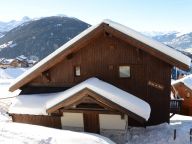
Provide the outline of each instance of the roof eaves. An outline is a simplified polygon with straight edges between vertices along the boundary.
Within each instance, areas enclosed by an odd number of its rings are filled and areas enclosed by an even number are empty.
[[[132,29],[120,24],[107,19],[103,21],[104,23],[126,35],[127,35],[145,44],[152,48],[153,48],[158,51],[174,59],[178,62],[178,61],[184,65],[184,66],[181,67],[181,69],[189,69],[191,64],[191,58],[185,55],[180,52],[176,51],[176,50],[165,45],[164,44],[152,39],[147,37],[136,31]]]

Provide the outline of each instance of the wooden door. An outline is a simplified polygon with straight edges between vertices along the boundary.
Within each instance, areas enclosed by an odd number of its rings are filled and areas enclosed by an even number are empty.
[[[95,112],[85,112],[84,114],[83,112],[84,126],[84,130],[85,132],[98,133],[98,134],[100,133],[99,118],[99,114]]]

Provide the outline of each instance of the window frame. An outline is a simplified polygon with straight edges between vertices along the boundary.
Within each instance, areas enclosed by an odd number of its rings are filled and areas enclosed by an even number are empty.
[[[126,79],[132,78],[131,77],[131,66],[129,65],[119,65],[118,68],[118,74],[119,78]],[[128,67],[129,72],[128,76],[121,76],[121,72],[119,71],[121,71],[121,67]]]
[[[80,77],[81,75],[81,66],[80,65],[76,65],[75,67],[74,65],[74,76],[76,77]],[[78,69],[79,67],[79,75],[78,72],[77,67]]]

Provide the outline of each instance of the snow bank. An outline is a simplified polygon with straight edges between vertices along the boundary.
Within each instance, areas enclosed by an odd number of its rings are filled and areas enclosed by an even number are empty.
[[[13,92],[10,92],[8,89],[10,84],[12,80],[13,79],[0,79],[0,122],[5,121],[3,122],[11,121],[10,117],[9,117],[7,112],[10,105],[15,96],[18,96],[20,92],[20,90],[17,90]]]
[[[192,117],[190,116],[186,116],[177,114],[175,115],[171,118],[171,120],[172,122],[177,121],[191,121],[192,123]],[[191,126],[191,128],[192,128],[192,127]]]
[[[27,70],[26,68],[8,68],[4,69],[0,68],[0,99],[5,98],[13,97],[19,95],[19,93],[22,91],[20,90],[19,89],[13,92],[10,92],[9,89],[10,84],[14,81],[15,77],[16,78]]]
[[[19,93],[22,91],[20,90],[19,89],[13,92],[11,92],[9,91],[9,87],[10,83],[14,80],[10,79],[0,79],[0,99],[4,98],[13,97],[19,95]]]
[[[171,120],[170,125],[166,123],[160,124],[161,125],[150,126],[145,128],[141,128],[131,127],[128,132],[127,137],[127,143],[125,144],[190,144],[190,137],[189,133],[191,128],[192,128],[192,117],[188,117],[179,115],[175,115]],[[176,139],[174,139],[174,131],[176,128]]]
[[[75,132],[50,128],[39,126],[26,124],[12,123],[8,123],[0,122],[0,134],[1,132],[0,138],[0,142],[4,144],[14,143],[15,144],[27,144],[25,143],[32,144],[116,144],[107,138],[99,135],[86,133]]]
[[[9,113],[29,114],[33,114],[37,115],[42,114],[46,114],[46,110],[54,106],[64,100],[77,93],[85,88],[88,88],[97,93],[117,104],[138,115],[142,117],[146,120],[148,120],[150,116],[150,112],[151,110],[149,104],[142,100],[112,85],[102,81],[96,78],[91,78],[87,80],[63,92],[47,94],[29,95],[20,95],[15,102],[10,108]]]
[[[24,68],[8,68],[4,69],[0,68],[0,79],[15,79],[16,78],[22,74],[28,69]]]

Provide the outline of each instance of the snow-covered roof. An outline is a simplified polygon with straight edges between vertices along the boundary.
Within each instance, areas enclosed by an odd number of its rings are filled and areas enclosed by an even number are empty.
[[[192,74],[189,75],[184,77],[180,79],[176,80],[171,83],[171,85],[174,85],[181,82],[185,84],[183,85],[185,85],[192,90]]]
[[[151,110],[149,104],[146,102],[129,93],[122,90],[112,85],[100,80],[96,78],[91,78],[87,80],[65,91],[56,93],[46,94],[20,95],[15,102],[10,108],[9,113],[29,114],[40,115],[46,115],[47,113],[46,111],[61,102],[72,96],[82,90],[86,88],[87,88],[95,92],[109,100],[134,113],[147,120],[149,119]]]
[[[10,64],[16,59],[5,59],[0,62],[3,64]]]
[[[129,36],[147,45],[154,49],[155,49],[167,55],[172,58],[177,60],[189,66],[190,66],[191,62],[191,59],[185,55],[180,52],[179,52],[172,48],[165,45],[164,44],[150,38],[145,36],[142,34],[132,29],[118,23],[114,22],[110,20],[104,20],[104,24],[105,23],[109,24],[110,27],[112,27]]]
[[[97,25],[90,27],[69,41],[62,46],[46,57],[34,66],[29,70],[19,77],[12,83],[10,87],[10,91],[13,91],[19,88],[29,82],[34,78],[36,77],[35,73],[38,74],[39,74],[44,71],[51,67],[55,64],[52,60],[59,56],[72,46],[74,44],[79,42],[80,40],[103,24],[107,24],[108,26],[121,32],[122,33],[126,34],[126,35],[135,39],[151,47],[151,48],[156,50],[172,58],[178,62],[175,63],[179,62],[188,67],[190,66],[191,60],[190,58],[179,52],[163,44],[145,36],[140,33],[133,30],[129,28],[118,23],[114,22],[110,20],[105,20],[98,25]]]
[[[15,58],[18,60],[21,61],[27,61],[27,57],[23,56],[25,55],[21,55]]]

